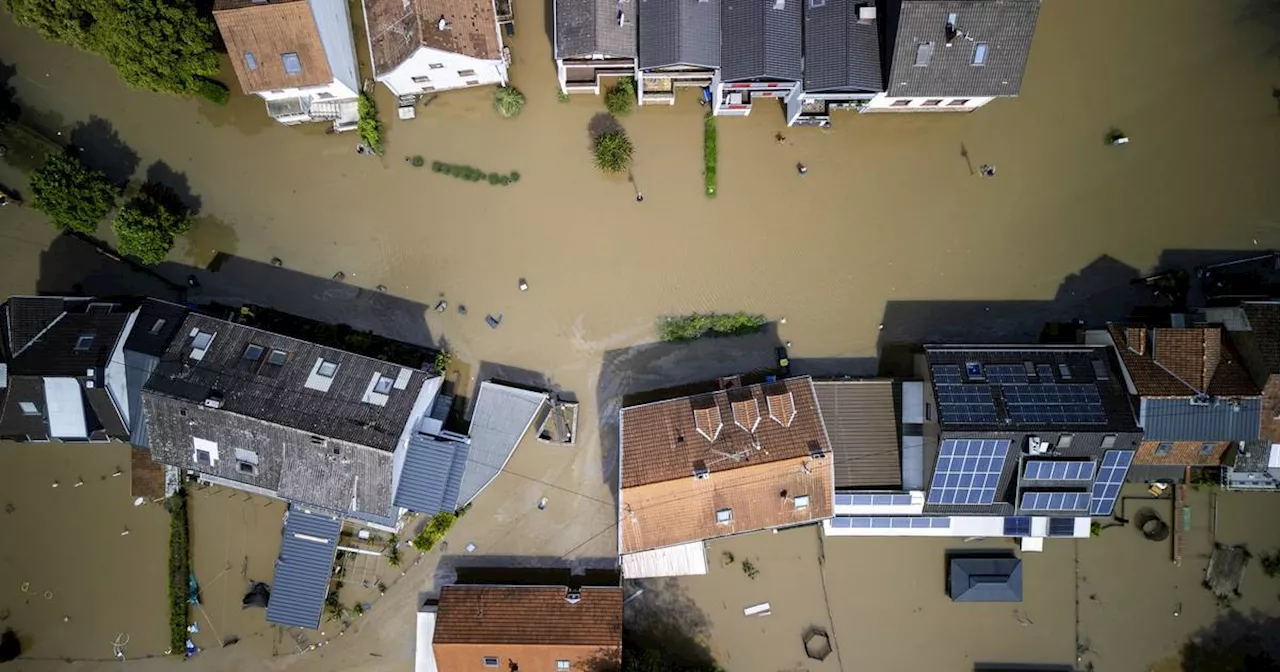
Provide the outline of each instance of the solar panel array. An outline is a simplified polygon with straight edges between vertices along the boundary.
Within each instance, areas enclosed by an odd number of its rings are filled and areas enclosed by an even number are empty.
[[[1113,450],[1105,452],[1097,480],[1093,483],[1090,511],[1091,515],[1105,516],[1111,514],[1128,470],[1133,460],[1134,451],[1126,450]]]
[[[990,505],[993,501],[1010,445],[1008,440],[949,440],[942,442],[927,498],[928,504],[955,505]]]
[[[1010,415],[1015,422],[1033,424],[1105,424],[1107,419],[1099,391],[1094,384],[1047,384],[1031,386],[1007,386],[1003,388],[1004,398],[1008,406]]]
[[[1017,364],[993,364],[986,367],[987,379],[990,383],[1001,384],[1028,384],[1028,377],[1024,366]]]
[[[932,377],[936,384],[962,384],[963,382],[959,365],[935,365],[931,367]]]
[[[951,385],[937,385],[937,397],[941,418],[944,422],[960,424],[985,424],[996,423],[997,413],[990,386],[985,384]]]
[[[1024,492],[1020,509],[1026,511],[1082,511],[1089,508],[1090,500],[1090,493],[1084,492]]]
[[[945,529],[950,527],[950,517],[930,517],[924,516],[902,517],[863,517],[837,516],[831,520],[831,527],[836,528],[879,529],[907,529],[911,528],[920,529],[930,528],[935,529]]]
[[[1013,537],[1026,537],[1031,535],[1031,518],[1026,516],[1004,517],[1004,536]]]
[[[1069,518],[1051,517],[1048,522],[1048,535],[1052,537],[1074,536],[1075,532],[1075,518]]]
[[[1092,481],[1096,465],[1091,461],[1035,460],[1031,460],[1025,465],[1024,480],[1084,481]]]
[[[835,502],[836,506],[908,506],[912,503],[910,494],[835,494]]]

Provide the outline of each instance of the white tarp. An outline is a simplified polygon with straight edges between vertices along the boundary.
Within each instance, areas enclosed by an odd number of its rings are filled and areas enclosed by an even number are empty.
[[[708,569],[704,541],[697,541],[679,545],[621,555],[623,577],[631,579],[674,576],[705,575]]]
[[[73,378],[44,378],[44,391],[50,431],[50,436],[54,438],[88,438],[84,401],[79,382]]]

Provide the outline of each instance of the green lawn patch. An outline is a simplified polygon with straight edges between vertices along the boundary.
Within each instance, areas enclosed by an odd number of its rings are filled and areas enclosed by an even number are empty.
[[[750,314],[741,311],[736,313],[696,313],[678,316],[667,316],[659,319],[658,330],[662,341],[683,341],[692,340],[706,336],[727,336],[747,334],[757,332],[767,323],[764,315]]]
[[[708,198],[715,198],[717,185],[717,133],[715,119],[711,113],[707,113],[704,122],[704,163],[705,193]]]

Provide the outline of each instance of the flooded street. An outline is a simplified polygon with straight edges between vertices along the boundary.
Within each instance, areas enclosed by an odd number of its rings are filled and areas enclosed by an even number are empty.
[[[1254,2],[1046,0],[1019,99],[996,101],[971,115],[836,115],[833,130],[787,129],[788,146],[774,144],[783,123],[781,111],[761,104],[751,117],[719,119],[719,198],[702,196],[702,112],[691,93],[673,107],[646,107],[621,120],[636,144],[635,184],[601,176],[591,163],[587,128],[604,103],[590,96],[559,104],[541,0],[517,0],[512,76],[529,101],[521,117],[503,121],[492,111],[492,90],[447,93],[402,123],[385,88],[378,92],[389,150],[382,160],[355,155],[356,137],[275,125],[258,99],[235,94],[228,107],[128,90],[102,60],[41,39],[0,13],[0,62],[17,69],[10,82],[39,125],[70,138],[113,177],[164,180],[199,208],[197,225],[162,271],[177,282],[220,252],[262,262],[278,256],[286,268],[325,279],[344,271],[347,285],[387,292],[425,306],[447,297],[450,311],[425,313],[421,340],[445,341],[474,375],[487,362],[539,372],[581,402],[579,447],[612,440],[602,429],[620,391],[666,385],[689,374],[684,362],[655,353],[648,376],[637,376],[630,347],[655,341],[654,318],[671,312],[748,310],[787,320],[776,328],[800,372],[865,367],[882,342],[968,334],[970,338],[1032,338],[1045,319],[1111,319],[1129,278],[1191,250],[1280,248],[1280,190],[1276,190],[1280,116],[1272,88],[1280,84],[1279,33],[1245,15]],[[561,487],[557,500],[602,532],[563,541],[565,555],[612,554],[610,477],[617,463],[584,456],[556,473],[528,451],[516,454],[510,468]],[[0,289],[5,295],[70,288],[78,267],[48,252],[55,233],[31,208],[0,210]],[[405,669],[404,626],[382,619],[306,669]],[[37,475],[4,483],[19,508],[39,507],[60,464],[47,464],[5,446],[0,466]],[[78,594],[136,610],[154,601],[158,624],[164,617],[164,520],[150,536],[125,538],[154,548],[136,557],[159,577],[146,596]],[[521,174],[520,183],[504,188],[461,181],[405,164],[406,155]],[[106,493],[93,515],[103,519],[100,544],[117,543],[119,521],[137,515],[121,493]],[[717,359],[714,344],[701,347],[707,376],[726,374],[743,365],[736,353]],[[1109,655],[1096,669],[1127,672],[1154,660],[1116,661],[1115,644],[1098,644]],[[52,520],[96,507],[94,490],[80,489],[88,504],[50,504]],[[197,668],[236,669],[229,649],[198,659]],[[1123,148],[1107,147],[1102,137],[1115,126],[1134,140]],[[42,628],[61,614],[44,606],[23,621]],[[26,190],[18,171],[0,163],[0,183]],[[510,521],[502,502],[480,500],[476,510]],[[38,538],[49,530],[9,527],[5,538]],[[1055,660],[1071,653],[1069,639],[1046,643]],[[375,619],[411,614],[410,596]],[[76,552],[76,540],[62,539],[49,552]],[[1000,169],[995,180],[973,174],[984,163]],[[239,581],[238,551],[223,558]],[[500,329],[486,327],[485,314],[502,315]],[[285,669],[297,658],[271,662],[270,669]],[[2,567],[8,592],[15,567]],[[802,179],[793,168],[800,160],[810,169]],[[365,654],[391,649],[385,661]],[[773,354],[760,343],[762,365]],[[94,469],[115,458],[93,457]],[[164,630],[146,636],[163,644]]]

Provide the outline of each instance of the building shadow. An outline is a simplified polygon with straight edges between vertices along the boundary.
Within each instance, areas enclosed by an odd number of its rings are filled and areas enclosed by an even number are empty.
[[[1217,672],[1223,670],[1232,670],[1274,672],[1280,669],[1280,618],[1255,611],[1247,615],[1235,609],[1221,615],[1212,623],[1194,634],[1182,647],[1182,669],[1186,672]]]
[[[17,67],[0,60],[0,125],[12,120],[16,120],[20,114],[20,108],[16,101],[16,92],[9,84],[10,80],[16,76]]]
[[[176,207],[193,215],[199,214],[202,203],[198,195],[194,194],[185,173],[177,171],[163,161],[158,161],[147,168],[143,189],[145,193],[150,189],[161,203],[172,209]]]
[[[40,273],[36,283],[37,294],[46,295],[147,296],[174,302],[185,302],[185,287],[150,268],[115,256],[113,250],[95,241],[73,234],[65,233],[53,239],[49,247],[40,253],[39,267]]]
[[[450,554],[445,547],[436,568],[433,584],[438,591],[438,586],[456,584],[518,585],[563,585],[571,587],[592,586],[620,586],[621,578],[615,557],[565,559],[558,556],[525,556]],[[429,591],[426,595],[437,598],[438,592],[433,594]]]
[[[122,187],[130,182],[139,166],[140,160],[139,155],[121,139],[118,132],[109,120],[96,116],[90,116],[88,120],[79,122],[72,128],[69,135],[70,143],[77,151],[79,157],[87,167],[103,172],[113,184]]]
[[[677,579],[670,578],[627,581],[627,587],[633,596],[624,606],[623,660],[634,657],[644,662],[635,669],[708,671],[716,668],[714,659],[706,644],[711,622]]]

